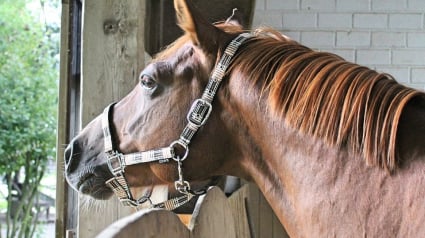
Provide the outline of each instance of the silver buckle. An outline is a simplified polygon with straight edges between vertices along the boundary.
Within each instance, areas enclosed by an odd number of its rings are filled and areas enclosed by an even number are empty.
[[[187,116],[187,120],[192,123],[199,127],[205,124],[212,110],[212,104],[207,101],[201,98],[195,100],[191,107]]]
[[[122,205],[126,206],[135,207],[135,208],[139,206],[140,204],[136,201],[132,200],[128,198],[119,198],[119,200],[122,204]]]
[[[109,153],[107,154],[108,156],[107,164],[109,169],[114,176],[116,176],[124,173],[125,163],[124,161],[123,154],[119,153],[115,151],[116,152]]]

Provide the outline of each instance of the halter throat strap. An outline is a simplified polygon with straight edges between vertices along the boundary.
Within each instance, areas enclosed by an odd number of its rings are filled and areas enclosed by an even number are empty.
[[[107,157],[107,165],[113,176],[105,184],[110,187],[124,206],[131,206],[136,208],[149,200],[150,194],[144,194],[140,199],[135,199],[132,194],[124,175],[126,166],[144,163],[150,163],[154,162],[163,163],[174,161],[177,163],[179,178],[175,183],[176,189],[183,195],[158,204],[151,204],[152,207],[161,208],[173,210],[191,200],[194,196],[204,194],[206,189],[193,192],[188,181],[184,180],[182,167],[182,163],[187,157],[189,153],[189,145],[193,137],[201,126],[205,124],[211,113],[212,109],[212,102],[219,88],[221,82],[225,75],[227,69],[231,62],[234,55],[241,44],[247,39],[252,36],[248,33],[243,33],[234,38],[226,48],[218,63],[216,64],[201,98],[195,100],[192,105],[187,115],[187,123],[179,138],[167,147],[146,151],[127,154],[120,153],[114,146],[111,133],[110,124],[110,112],[115,103],[111,104],[104,109],[102,116],[102,125],[104,137],[104,150]],[[181,155],[177,155],[174,150],[178,147],[184,151]]]

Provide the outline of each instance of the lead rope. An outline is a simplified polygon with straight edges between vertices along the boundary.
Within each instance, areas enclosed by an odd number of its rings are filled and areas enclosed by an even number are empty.
[[[243,33],[234,38],[226,48],[218,63],[217,63],[201,98],[195,100],[192,105],[187,115],[188,122],[178,140],[171,143],[169,147],[162,148],[153,150],[128,154],[123,154],[114,149],[109,122],[110,109],[116,104],[113,103],[106,107],[102,116],[102,125],[104,137],[104,144],[108,167],[114,177],[104,182],[117,196],[120,202],[125,206],[131,206],[137,209],[142,203],[150,202],[152,208],[161,208],[169,210],[173,210],[188,202],[195,196],[201,195],[206,193],[206,189],[202,189],[197,191],[192,191],[189,182],[184,180],[182,163],[187,157],[189,153],[189,145],[193,137],[200,127],[204,125],[209,117],[212,110],[212,102],[216,94],[227,69],[231,62],[234,55],[241,44],[247,39],[252,36],[248,33]],[[174,184],[177,191],[184,195],[154,205],[150,199],[150,194],[146,194],[137,199],[134,198],[129,187],[124,175],[126,166],[143,163],[149,163],[153,162],[166,163],[171,159],[177,163],[178,174],[179,178]],[[175,154],[175,147],[179,147],[185,151],[181,157]]]

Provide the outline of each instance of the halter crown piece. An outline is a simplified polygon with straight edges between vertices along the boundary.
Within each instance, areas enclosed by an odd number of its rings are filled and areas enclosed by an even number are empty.
[[[187,124],[181,134],[179,139],[171,143],[168,147],[141,152],[137,152],[129,154],[123,154],[114,149],[110,129],[109,115],[110,110],[115,104],[114,102],[105,108],[102,117],[102,125],[104,137],[104,144],[108,167],[113,176],[112,178],[106,181],[106,185],[110,187],[124,206],[131,206],[136,208],[146,202],[150,202],[152,208],[161,208],[169,210],[173,210],[190,201],[194,196],[204,194],[206,190],[195,191],[191,190],[189,182],[184,180],[182,167],[182,163],[187,157],[189,153],[189,145],[193,137],[201,126],[205,124],[212,110],[212,102],[216,94],[227,69],[231,62],[234,55],[241,44],[247,39],[252,36],[248,33],[243,33],[232,40],[225,50],[223,55],[215,66],[214,70],[204,91],[201,98],[195,100],[192,105],[187,115]],[[162,163],[166,163],[174,160],[178,166],[178,172],[179,178],[175,183],[175,189],[183,195],[154,205],[150,200],[150,195],[144,195],[136,200],[133,196],[124,175],[126,166],[143,163],[157,162]],[[177,147],[183,149],[184,153],[181,157],[174,152]]]

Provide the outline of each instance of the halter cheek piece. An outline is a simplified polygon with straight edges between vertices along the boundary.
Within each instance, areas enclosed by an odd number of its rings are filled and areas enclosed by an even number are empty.
[[[179,139],[171,143],[168,147],[147,151],[128,154],[123,154],[114,149],[110,129],[110,122],[109,118],[110,110],[115,103],[110,104],[104,111],[102,117],[102,125],[104,136],[104,142],[105,152],[107,156],[107,162],[109,169],[114,176],[105,183],[115,192],[122,205],[136,207],[146,202],[151,202],[151,207],[158,208],[163,208],[169,210],[173,210],[186,203],[194,197],[205,193],[206,189],[195,191],[191,190],[190,183],[183,178],[182,162],[187,158],[189,151],[189,145],[193,137],[201,126],[205,124],[212,110],[212,102],[215,96],[226,71],[232,60],[232,58],[241,44],[252,35],[244,32],[232,40],[225,50],[223,55],[216,66],[203,93],[201,98],[195,100],[192,105],[188,113],[187,118],[188,122],[181,134]],[[126,166],[144,163],[149,163],[153,162],[166,163],[174,160],[177,164],[179,178],[175,183],[175,189],[183,195],[158,204],[153,204],[150,200],[150,194],[146,194],[136,200],[133,196],[124,175]],[[179,147],[184,150],[183,156],[177,155],[174,150]]]

